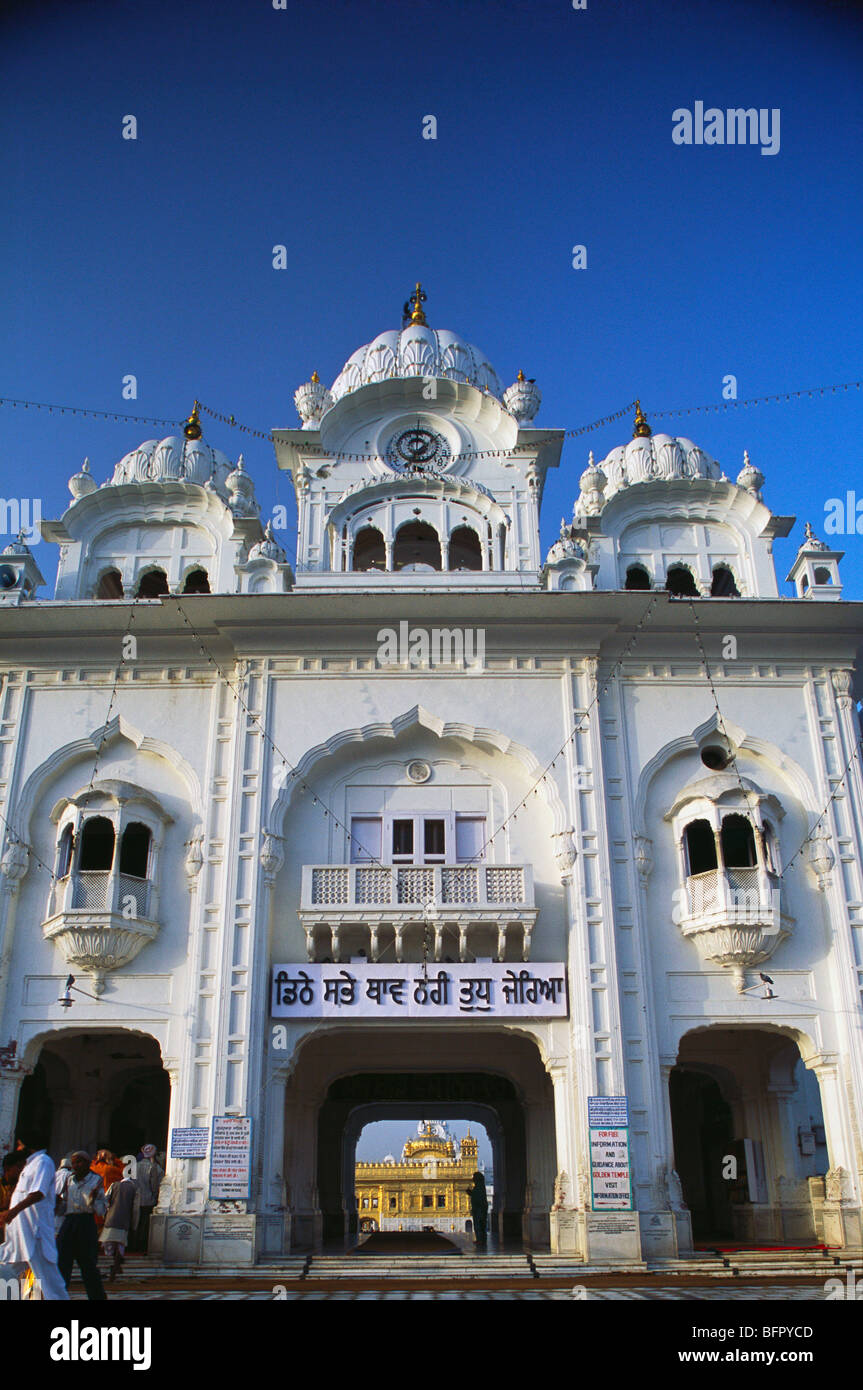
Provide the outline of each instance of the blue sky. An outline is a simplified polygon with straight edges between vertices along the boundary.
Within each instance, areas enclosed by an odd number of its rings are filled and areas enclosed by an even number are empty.
[[[417,1137],[417,1122],[407,1120],[374,1122],[364,1127],[357,1142],[356,1156],[358,1161],[380,1161],[390,1154],[399,1162],[405,1141]],[[487,1181],[492,1182],[492,1151],[486,1130],[483,1126],[461,1120],[447,1120],[449,1134],[460,1141],[469,1132],[478,1139],[480,1162],[484,1164]],[[443,1118],[437,1116],[427,1118]]]
[[[400,322],[400,308],[417,278],[427,287],[429,323],[457,330],[484,350],[507,384],[521,367],[544,391],[538,425],[574,429],[639,397],[655,426],[693,438],[736,477],[745,447],[766,476],[765,499],[773,510],[799,517],[791,539],[775,546],[782,581],[809,519],[821,530],[828,498],[862,486],[856,464],[863,391],[662,420],[655,411],[721,403],[723,377],[734,374],[741,399],[861,378],[860,160],[862,27],[857,6],[760,0],[593,0],[580,12],[567,0],[327,0],[275,10],[271,0],[116,0],[112,3],[29,3],[4,10],[0,160],[5,205],[0,313],[0,395],[182,419],[195,397],[260,430],[297,425],[292,393],[314,368],[330,383],[356,346]],[[0,408],[2,493],[40,495],[44,515],[59,515],[68,500],[66,481],[87,454],[100,482],[123,453],[167,429]],[[671,141],[673,110],[704,105],[780,109],[781,149],[770,157],[755,146],[678,146]],[[572,504],[590,447],[598,459],[632,432],[627,419],[570,442],[545,494],[543,538],[549,544]],[[205,419],[206,439],[233,456],[243,448],[265,514],[293,495],[267,444]],[[843,537],[845,595],[863,597],[860,539]],[[273,270],[273,245],[288,246],[288,269]],[[125,114],[138,119],[138,140],[120,138]],[[437,116],[438,139],[421,139],[424,115]],[[137,401],[121,399],[125,375],[138,378]],[[587,246],[587,269],[572,269],[573,245]],[[56,559],[41,545],[38,560],[52,581]]]

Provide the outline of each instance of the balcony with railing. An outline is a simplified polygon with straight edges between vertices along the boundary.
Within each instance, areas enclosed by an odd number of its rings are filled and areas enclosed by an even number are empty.
[[[69,965],[91,974],[96,994],[103,993],[106,972],[129,962],[158,934],[160,924],[155,918],[155,893],[150,880],[112,870],[85,870],[75,869],[55,881],[52,887],[47,916],[42,925],[44,936],[61,947]]]
[[[363,952],[369,960],[389,959],[398,962],[427,955],[437,962],[448,958],[469,961],[480,955],[528,961],[536,916],[531,866],[466,863],[425,865],[356,863],[340,865],[306,865],[303,869],[299,916],[305,935],[309,960],[345,958]]]
[[[675,919],[684,936],[693,940],[703,958],[713,963],[731,967],[741,989],[745,985],[744,970],[767,961],[781,940],[789,935],[790,922],[781,911],[780,877],[760,865],[756,867],[724,867],[690,875],[684,881],[680,906],[675,913]]]

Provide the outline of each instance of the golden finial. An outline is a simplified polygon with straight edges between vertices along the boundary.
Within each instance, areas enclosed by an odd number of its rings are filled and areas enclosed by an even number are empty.
[[[192,440],[196,440],[202,438],[202,431],[199,416],[199,403],[196,399],[192,412],[186,421],[183,428],[183,432],[186,438]]]
[[[644,437],[650,437],[652,432],[647,420],[641,409],[639,400],[636,400],[636,410],[633,434],[633,438]]]
[[[317,384],[320,379],[318,374],[316,370],[311,374],[311,382]]]
[[[526,379],[522,369],[519,369],[517,376],[517,381],[522,384]]]
[[[417,281],[414,295],[412,311],[410,315],[410,323],[413,325],[419,325],[426,326],[426,318],[422,308],[422,303],[426,301],[427,297],[426,293],[422,289],[421,284]]]

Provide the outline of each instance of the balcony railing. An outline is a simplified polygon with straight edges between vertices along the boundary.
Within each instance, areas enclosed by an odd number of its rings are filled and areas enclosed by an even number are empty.
[[[747,927],[775,925],[778,931],[780,916],[780,893],[778,876],[758,867],[715,869],[686,878],[686,905],[680,921],[682,926],[697,922],[702,927],[706,924]]]
[[[43,935],[62,949],[68,963],[73,969],[90,972],[97,996],[105,989],[105,974],[131,961],[159,933],[159,923],[154,916],[158,911],[158,900],[154,886],[149,880],[105,870],[76,870],[53,883],[47,910],[48,914],[42,925]]]
[[[107,893],[111,876],[109,871],[79,871],[72,878],[72,899],[71,906],[73,910],[105,911],[107,906]]]
[[[677,896],[683,900],[673,915],[684,936],[695,944],[703,958],[712,964],[730,968],[735,976],[739,992],[746,989],[746,971],[768,960],[780,942],[791,933],[791,919],[781,912],[780,878],[762,866],[748,868],[719,868],[685,878],[685,888]]]
[[[130,875],[121,874],[116,877],[116,904],[113,900],[115,877],[111,871],[78,870],[56,884],[53,912],[67,911],[104,913],[111,912],[119,913],[126,918],[147,918],[150,898],[150,881]]]
[[[378,960],[384,934],[392,941],[396,961],[402,960],[406,934],[419,925],[426,940],[433,939],[435,960],[441,960],[446,940],[458,938],[459,959],[468,960],[474,955],[479,929],[493,928],[497,957],[504,960],[509,936],[520,927],[522,958],[528,961],[532,928],[536,918],[531,867],[527,865],[454,864],[385,866],[359,863],[346,865],[308,865],[303,867],[300,919],[305,931],[310,961],[316,958],[316,927],[328,930],[334,960],[342,950],[342,928],[361,928],[365,949],[372,960]],[[351,932],[353,944],[357,946],[357,931]]]

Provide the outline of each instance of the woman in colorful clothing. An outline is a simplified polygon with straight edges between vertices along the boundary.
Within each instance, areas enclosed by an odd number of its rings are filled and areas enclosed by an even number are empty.
[[[102,1179],[104,1190],[106,1194],[111,1186],[122,1179],[124,1175],[124,1166],[110,1150],[103,1148],[98,1151],[90,1166],[91,1170],[99,1175]],[[101,1229],[104,1220],[97,1215],[96,1222],[97,1228]]]

